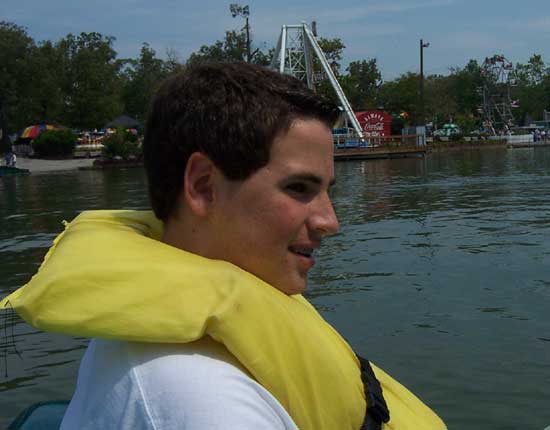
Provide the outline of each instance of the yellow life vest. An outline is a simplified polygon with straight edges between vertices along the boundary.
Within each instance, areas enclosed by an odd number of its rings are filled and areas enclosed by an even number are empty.
[[[151,212],[123,211],[90,211],[81,214],[56,238],[37,274],[25,285],[0,302],[0,309],[12,308],[31,325],[42,330],[89,337],[160,343],[189,343],[207,336],[222,344],[260,384],[273,394],[302,430],[358,430],[363,422],[366,405],[358,360],[349,346],[301,295],[288,296],[249,273],[227,262],[203,258],[160,242],[163,226]],[[445,426],[438,416],[408,390],[374,365],[374,371],[382,386],[392,419],[382,429],[411,430],[444,430]]]

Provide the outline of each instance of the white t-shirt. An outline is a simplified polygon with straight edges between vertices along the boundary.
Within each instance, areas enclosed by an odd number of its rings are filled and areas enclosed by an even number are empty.
[[[293,430],[298,428],[279,402],[265,389],[249,376],[236,360],[228,353],[224,346],[206,337],[201,341],[189,344],[153,344],[98,340],[92,340],[81,362],[76,389],[61,426],[61,430],[91,429],[114,430],[128,429],[137,430],[147,429],[164,430],[184,429],[191,430]]]

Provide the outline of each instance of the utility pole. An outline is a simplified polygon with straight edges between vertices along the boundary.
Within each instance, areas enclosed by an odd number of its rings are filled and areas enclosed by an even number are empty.
[[[3,101],[0,97],[0,152],[2,149],[2,144],[7,144],[5,145],[11,144],[8,133],[6,115],[5,116],[4,105]],[[10,145],[10,149],[11,151],[11,147]]]
[[[420,41],[420,113],[420,125],[425,127],[425,117],[424,94],[424,81],[423,60],[423,49],[429,47],[429,42],[424,43],[422,38]]]
[[[230,4],[230,11],[233,18],[238,17],[236,16],[241,16],[245,18],[246,43],[246,62],[250,64],[251,58],[250,36],[249,19],[249,5],[242,6],[238,4]]]

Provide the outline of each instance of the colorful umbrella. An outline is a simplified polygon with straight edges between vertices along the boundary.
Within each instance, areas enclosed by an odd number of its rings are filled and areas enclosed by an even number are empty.
[[[39,125],[34,125],[27,127],[20,133],[19,137],[22,138],[26,138],[33,139],[37,137],[38,135],[47,130],[53,130],[58,129],[58,127],[53,125],[47,124],[37,124]]]

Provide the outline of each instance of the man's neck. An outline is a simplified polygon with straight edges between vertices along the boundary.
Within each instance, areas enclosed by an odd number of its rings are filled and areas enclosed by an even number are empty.
[[[192,217],[180,217],[176,218],[172,218],[165,222],[164,230],[161,239],[161,241],[169,245],[201,256],[208,257],[208,241],[204,234],[201,233],[202,229],[197,223],[192,220]]]

